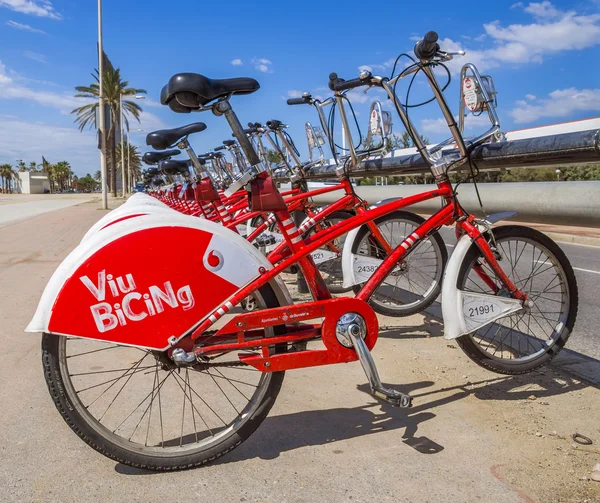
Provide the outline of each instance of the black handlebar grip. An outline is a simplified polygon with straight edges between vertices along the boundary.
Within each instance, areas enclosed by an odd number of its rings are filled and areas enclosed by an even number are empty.
[[[215,148],[214,147],[214,151],[218,151],[223,150],[226,148],[224,145],[220,145],[222,146],[219,146]]]
[[[352,79],[347,81],[342,79],[338,79],[337,81],[333,82],[333,91],[341,91],[351,89],[365,85],[368,83],[368,80],[362,80],[358,78],[356,79]]]
[[[438,38],[439,38],[437,32],[431,31],[426,34],[424,38],[415,45],[414,52],[417,58],[424,60],[430,59],[439,51]]]
[[[337,73],[333,72],[329,74],[329,82],[328,86],[330,90],[334,90],[334,84],[337,80],[338,82],[338,77]]]
[[[282,125],[281,121],[273,119],[274,120],[267,121],[267,127],[269,127],[271,129],[276,129],[282,126]]]
[[[310,103],[309,98],[305,98],[304,97],[300,98],[291,98],[287,100],[287,104],[290,105],[295,105],[308,104]]]

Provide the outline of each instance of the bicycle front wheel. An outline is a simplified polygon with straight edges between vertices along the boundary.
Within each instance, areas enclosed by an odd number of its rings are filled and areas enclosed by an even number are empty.
[[[284,372],[262,373],[240,362],[235,353],[220,354],[208,362],[191,367],[177,368],[165,353],[85,339],[45,334],[42,340],[42,358],[45,377],[52,399],[63,418],[76,434],[92,447],[109,458],[134,467],[157,470],[175,470],[195,467],[216,459],[234,448],[251,435],[266,417],[281,388]],[[278,303],[272,287],[266,285],[252,295],[259,308],[277,307]],[[285,327],[269,327],[268,332],[279,335],[285,332]]]
[[[557,244],[541,232],[523,226],[507,225],[493,229],[494,240],[489,243],[495,245],[499,255],[498,264],[515,285],[533,302],[519,311],[505,316],[469,334],[456,339],[459,345],[471,359],[484,368],[503,374],[515,375],[530,372],[546,364],[557,355],[568,339],[575,323],[578,307],[578,293],[575,275],[567,257]],[[477,245],[473,244],[467,253],[457,279],[457,288],[462,291],[503,296],[509,295],[499,279],[484,259]]]

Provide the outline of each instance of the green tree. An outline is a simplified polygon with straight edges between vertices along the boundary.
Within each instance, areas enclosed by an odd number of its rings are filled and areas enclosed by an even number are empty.
[[[19,172],[23,172],[28,171],[27,167],[24,161],[22,160],[17,160],[17,165],[16,167]]]
[[[116,156],[115,124],[119,124],[121,113],[120,103],[122,98],[139,94],[145,94],[147,90],[129,87],[129,82],[121,79],[120,67],[115,69],[109,59],[105,56],[103,83],[104,100],[109,112],[108,122],[109,126],[108,131],[102,131],[101,145],[104,147],[110,174],[109,178],[113,195],[116,196],[117,167]],[[80,132],[86,129],[97,129],[96,115],[99,105],[98,101],[99,95],[99,73],[97,69],[92,74],[95,82],[87,86],[75,86],[77,93],[75,97],[94,99],[94,101],[75,109],[71,113],[76,115],[75,123],[79,125]],[[135,101],[123,99],[124,117],[124,127],[129,131],[129,115],[139,122],[142,109]]]
[[[118,162],[119,170],[125,169],[125,186],[128,190],[132,185],[132,180],[138,180],[141,176],[141,171],[142,165],[140,153],[138,147],[125,142],[124,149],[124,153],[125,167],[121,166],[121,154],[122,144],[118,144],[116,154]]]
[[[13,169],[12,165],[7,163],[0,165],[0,176],[1,182],[0,186],[1,188],[1,192],[6,193],[12,193],[12,187],[11,183],[16,176],[16,172]]]
[[[268,149],[266,149],[266,153],[267,159],[270,165],[277,165],[283,162],[282,158],[280,154],[274,150]]]

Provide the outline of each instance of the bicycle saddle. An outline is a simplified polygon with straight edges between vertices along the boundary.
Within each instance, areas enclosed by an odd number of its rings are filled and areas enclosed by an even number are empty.
[[[161,92],[161,103],[170,107],[175,112],[184,113],[196,110],[214,100],[233,94],[251,94],[260,88],[259,83],[253,78],[210,79],[197,73],[181,73],[173,76]]]
[[[159,170],[164,173],[169,175],[173,175],[180,174],[189,175],[189,162],[185,160],[178,160],[168,159],[160,162],[158,166]]]
[[[164,150],[168,148],[190,134],[200,132],[206,129],[206,125],[204,123],[198,122],[177,128],[161,130],[149,133],[146,138],[146,144],[157,150]]]
[[[154,165],[161,161],[177,155],[181,153],[181,151],[176,149],[174,150],[169,150],[161,152],[146,152],[142,157],[143,162],[148,165]]]

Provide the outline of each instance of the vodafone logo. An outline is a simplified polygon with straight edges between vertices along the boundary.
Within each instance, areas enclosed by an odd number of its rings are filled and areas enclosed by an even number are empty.
[[[219,251],[215,250],[211,250],[204,256],[204,264],[207,269],[213,272],[216,272],[223,268],[224,260],[223,256]]]

